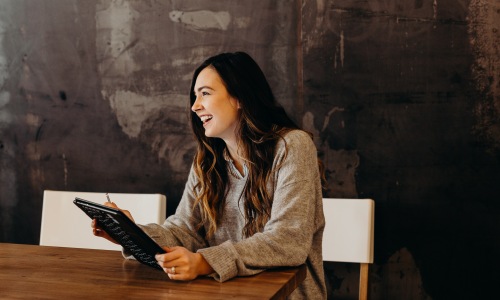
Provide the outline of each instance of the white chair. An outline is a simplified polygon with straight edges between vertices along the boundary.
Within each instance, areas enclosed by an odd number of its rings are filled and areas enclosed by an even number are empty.
[[[323,201],[324,214],[326,222],[323,237],[323,261],[341,262],[360,263],[359,300],[365,300],[368,296],[368,278],[369,264],[373,264],[374,246],[374,210],[375,204],[372,199],[343,199],[325,198]]]
[[[72,202],[77,197],[102,204],[107,201],[105,193],[44,190],[43,203],[40,237],[40,245],[80,248],[115,250],[121,250],[121,246],[117,245],[99,237],[93,236],[91,226],[91,219]],[[166,217],[166,196],[159,194],[141,194],[109,193],[110,200],[116,203],[119,207],[130,211],[137,224],[157,223],[162,224]]]

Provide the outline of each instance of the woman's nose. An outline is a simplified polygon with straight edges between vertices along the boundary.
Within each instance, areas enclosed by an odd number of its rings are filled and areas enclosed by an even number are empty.
[[[195,101],[192,106],[191,109],[194,113],[195,112],[201,109],[202,107],[202,106],[199,100],[199,97],[196,97]]]

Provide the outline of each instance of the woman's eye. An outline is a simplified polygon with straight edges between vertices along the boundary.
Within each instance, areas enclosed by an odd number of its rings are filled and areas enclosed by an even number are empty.
[[[204,91],[203,93],[202,91],[202,96],[210,95],[209,94],[209,93]]]

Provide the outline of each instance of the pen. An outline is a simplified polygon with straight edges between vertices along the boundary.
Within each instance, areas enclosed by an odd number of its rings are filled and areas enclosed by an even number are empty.
[[[106,195],[107,201],[111,203],[108,193],[106,193]]]

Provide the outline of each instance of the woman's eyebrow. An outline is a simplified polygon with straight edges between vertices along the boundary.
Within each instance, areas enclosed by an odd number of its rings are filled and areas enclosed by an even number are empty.
[[[195,92],[194,90],[194,93],[199,92],[203,89],[208,88],[206,89],[215,90],[209,86],[203,86],[199,87]]]

